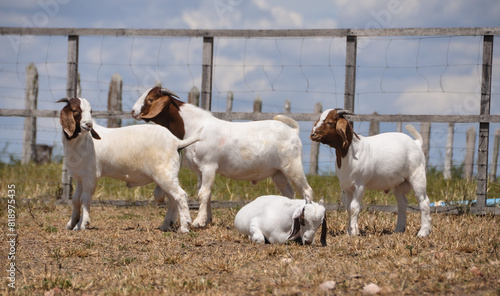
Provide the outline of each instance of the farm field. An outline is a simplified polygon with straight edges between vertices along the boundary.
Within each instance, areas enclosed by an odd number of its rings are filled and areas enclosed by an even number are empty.
[[[16,291],[10,291],[4,276],[0,294],[25,295],[42,295],[46,292],[62,291],[62,295],[209,295],[360,295],[367,284],[374,283],[380,287],[382,295],[450,294],[455,295],[500,295],[500,216],[488,216],[432,214],[432,232],[429,238],[419,238],[415,236],[420,225],[420,214],[408,213],[407,231],[403,234],[393,234],[397,214],[363,211],[360,215],[361,236],[353,238],[346,235],[347,214],[343,211],[327,211],[328,224],[327,247],[320,247],[318,230],[316,241],[312,246],[302,246],[294,243],[286,245],[255,245],[238,233],[232,224],[238,209],[214,209],[214,223],[206,229],[196,229],[186,234],[158,230],[166,212],[165,208],[151,205],[139,207],[92,206],[90,230],[80,232],[66,231],[65,226],[71,214],[70,205],[61,205],[57,199],[60,189],[60,162],[44,165],[0,165],[0,191],[2,197],[7,197],[8,184],[15,184],[17,202],[16,217],[18,237],[16,253]],[[255,185],[217,177],[213,193],[215,201],[249,201],[260,195],[278,193],[273,185],[268,179]],[[428,191],[431,202],[439,200],[466,200],[475,195],[475,184],[461,179],[443,180],[439,173],[431,171],[428,176]],[[120,182],[106,178],[101,179],[93,200],[151,201],[154,185],[138,188],[128,189]],[[335,176],[308,176],[308,181],[315,191],[315,198],[324,197],[327,203],[338,203],[341,197]],[[0,202],[0,222],[2,233],[0,256],[3,268],[7,263],[7,200],[2,198]],[[195,196],[196,176],[186,169],[180,171],[180,181],[193,200]],[[364,204],[395,204],[394,197],[380,192],[367,192]],[[335,288],[325,291],[319,286],[326,281],[335,281]],[[498,183],[490,182],[489,194],[498,195]],[[191,210],[192,219],[196,218],[197,210]],[[415,204],[415,198],[409,196],[410,204]]]
[[[396,214],[363,212],[360,216],[361,236],[353,238],[346,235],[345,224],[347,216],[345,212],[328,212],[328,246],[322,248],[319,242],[319,230],[314,245],[256,245],[237,233],[232,221],[238,209],[214,209],[214,223],[206,229],[194,230],[187,234],[165,233],[157,229],[163,219],[166,209],[152,206],[127,207],[96,206],[92,208],[92,221],[90,230],[78,232],[64,230],[71,211],[69,206],[35,202],[17,207],[18,233],[16,261],[18,269],[15,295],[42,295],[47,291],[61,290],[64,295],[182,295],[193,294],[216,295],[360,295],[365,285],[374,283],[381,287],[381,295],[497,295],[500,291],[500,236],[499,230],[500,216],[485,216],[433,214],[433,231],[428,239],[415,237],[420,223],[418,214],[409,213],[407,231],[403,234],[392,234],[396,218]],[[326,281],[336,281],[334,289],[324,292],[319,286]],[[2,239],[0,258],[7,258],[5,239]],[[6,216],[2,210],[2,233],[7,233]],[[6,296],[8,288],[4,278],[0,293]],[[190,211],[193,218],[197,211]],[[3,200],[2,209],[7,207]]]

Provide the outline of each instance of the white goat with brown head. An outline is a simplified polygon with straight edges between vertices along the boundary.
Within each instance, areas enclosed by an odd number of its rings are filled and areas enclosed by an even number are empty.
[[[237,214],[234,221],[235,226],[240,233],[249,237],[252,242],[261,243],[284,243],[288,241],[297,241],[305,245],[309,245],[313,243],[317,229],[322,225],[321,238],[321,243],[324,247],[326,244],[327,223],[326,222],[326,211],[322,200],[318,203],[312,202],[307,204],[304,200],[296,199],[291,199],[281,196],[270,195],[259,197],[243,207]]]
[[[362,198],[366,189],[383,190],[387,192],[392,190],[396,198],[398,206],[398,217],[395,232],[404,232],[406,227],[406,210],[408,202],[406,195],[412,188],[419,204],[421,215],[421,226],[418,236],[428,236],[431,231],[430,205],[426,190],[426,182],[425,159],[422,149],[422,137],[412,125],[406,125],[407,130],[417,139],[414,140],[402,133],[385,133],[369,137],[358,136],[353,130],[351,125],[344,115],[353,115],[351,111],[339,109],[331,109],[324,111],[314,126],[310,137],[313,141],[320,142],[336,149],[336,172],[345,198],[349,216],[348,232],[352,235],[359,235],[358,218]]]
[[[302,164],[302,143],[299,137],[299,124],[294,120],[285,116],[277,116],[276,120],[269,120],[250,122],[230,122],[218,119],[209,112],[191,104],[188,104],[176,99],[177,95],[166,89],[155,87],[145,92],[134,105],[132,113],[134,118],[154,122],[167,128],[180,139],[190,135],[203,126],[202,136],[203,140],[185,149],[185,155],[188,166],[198,174],[198,182],[200,205],[198,216],[193,222],[193,227],[204,227],[212,221],[210,204],[211,190],[216,174],[233,179],[250,181],[254,183],[270,177],[284,196],[294,198],[294,192],[290,182],[295,188],[308,202],[313,200],[313,192],[306,179]]]
[[[195,133],[192,137],[185,140],[179,140],[167,130],[161,126],[149,125],[137,125],[118,128],[105,128],[93,122],[91,114],[91,107],[88,101],[82,98],[72,98],[57,101],[66,103],[60,114],[60,122],[63,129],[62,141],[64,148],[65,162],[70,175],[76,180],[76,187],[73,197],[73,212],[71,218],[67,224],[67,229],[80,230],[85,230],[90,222],[90,203],[97,184],[97,179],[101,177],[109,177],[120,180],[125,181],[128,187],[142,186],[154,182],[166,192],[170,202],[165,219],[160,229],[164,231],[170,230],[179,214],[180,218],[180,232],[188,232],[191,220],[187,201],[188,197],[185,191],[179,186],[178,177],[178,172],[180,168],[179,150],[199,140],[199,133]],[[164,202],[159,198],[158,203]]]

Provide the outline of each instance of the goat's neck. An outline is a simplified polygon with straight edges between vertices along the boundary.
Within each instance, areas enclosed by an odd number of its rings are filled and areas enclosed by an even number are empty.
[[[180,111],[179,113],[181,117],[184,122],[185,136],[186,138],[190,136],[202,127],[206,126],[208,122],[215,120],[219,120],[210,113],[210,112],[198,107],[191,104],[185,104],[180,107]]]
[[[336,150],[336,157],[341,159],[341,164],[340,169],[347,169],[351,166],[352,162],[356,160],[360,157],[360,153],[364,153],[366,150],[366,148],[362,148],[365,146],[365,141],[363,141],[363,137],[361,136],[355,135],[357,136],[354,136],[345,155],[343,156],[339,153],[337,149]],[[339,169],[339,161],[337,161],[337,169]]]
[[[185,136],[184,122],[180,114],[180,110],[173,104],[169,104],[167,109],[165,108],[152,120],[157,124],[161,125],[165,127],[173,134],[179,139],[183,139]],[[179,104],[181,109],[184,105]],[[176,99],[171,98],[172,100]]]

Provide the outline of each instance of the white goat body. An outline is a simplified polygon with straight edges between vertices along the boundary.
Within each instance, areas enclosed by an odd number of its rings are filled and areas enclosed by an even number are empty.
[[[235,217],[235,226],[240,233],[249,237],[252,242],[261,243],[283,243],[293,240],[297,240],[306,245],[313,243],[316,231],[322,225],[321,244],[326,246],[326,223],[325,208],[322,200],[318,203],[313,202],[309,203],[302,199],[291,199],[281,196],[270,195],[259,197],[242,208],[240,210]]]
[[[187,232],[191,221],[187,202],[188,196],[179,185],[178,178],[178,172],[180,168],[180,159],[177,151],[199,140],[199,133],[185,140],[179,140],[163,127],[155,125],[137,125],[118,128],[105,128],[93,122],[90,113],[90,104],[84,99],[62,100],[68,104],[61,112],[61,123],[64,130],[62,138],[67,169],[76,182],[76,187],[73,198],[73,214],[67,225],[67,229],[82,230],[86,228],[90,222],[90,201],[95,189],[98,177],[109,177],[125,181],[128,187],[142,186],[154,182],[167,192],[170,202],[164,222],[160,228],[162,231],[170,230],[179,212],[180,216],[180,232]],[[75,118],[75,128],[76,132],[66,128],[68,119],[72,115],[65,109],[73,105],[79,105],[80,109],[81,119]],[[83,205],[83,216],[80,212]],[[163,203],[162,199],[156,202]]]
[[[336,171],[349,213],[349,219],[348,230],[351,235],[358,235],[359,231],[357,222],[362,198],[366,189],[383,190],[387,192],[392,190],[398,203],[398,218],[395,232],[404,232],[406,227],[406,210],[408,202],[406,195],[413,187],[421,212],[421,228],[417,236],[428,236],[431,230],[430,204],[426,191],[426,182],[425,159],[422,149],[422,137],[413,126],[407,124],[407,130],[417,139],[414,140],[402,133],[385,133],[368,137],[359,136],[354,133],[349,123],[343,116],[353,114],[347,110],[329,109],[324,112],[313,128],[311,139],[331,146],[336,149]]]
[[[298,123],[294,120],[285,116],[278,116],[273,120],[269,120],[250,122],[230,122],[218,119],[209,112],[190,104],[183,103],[173,97],[177,96],[169,90],[156,87],[145,92],[134,105],[132,115],[137,119],[151,120],[170,129],[177,137],[182,138],[189,136],[203,126],[202,136],[203,140],[185,149],[186,160],[189,167],[198,174],[198,182],[200,205],[199,213],[192,225],[196,227],[204,227],[212,221],[210,204],[211,190],[216,174],[239,180],[247,180],[256,183],[261,180],[271,177],[282,194],[290,198],[294,198],[294,192],[290,182],[306,201],[313,201],[313,192],[306,179],[302,164],[302,144],[298,135],[299,129]]]

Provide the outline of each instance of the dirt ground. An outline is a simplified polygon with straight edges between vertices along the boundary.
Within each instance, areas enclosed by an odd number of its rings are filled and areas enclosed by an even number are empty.
[[[345,234],[346,212],[328,212],[328,247],[320,247],[318,231],[315,243],[311,247],[294,244],[282,245],[256,245],[237,233],[233,221],[237,209],[214,209],[214,223],[206,229],[194,230],[187,234],[165,233],[158,230],[166,210],[155,206],[129,207],[96,206],[92,208],[90,230],[78,232],[65,230],[65,225],[70,216],[71,207],[58,205],[35,204],[17,208],[18,239],[16,253],[16,290],[9,289],[4,275],[0,294],[31,295],[57,294],[70,295],[181,295],[193,294],[214,295],[360,295],[367,284],[374,283],[381,287],[381,295],[500,295],[500,216],[485,216],[432,214],[433,231],[429,238],[416,238],[420,216],[409,212],[407,231],[403,234],[392,234],[396,221],[396,214],[362,212],[360,216],[361,236],[352,238]],[[3,236],[0,246],[1,262],[5,262],[8,255],[6,212],[0,215]],[[322,289],[321,284],[327,281],[335,281],[333,289]],[[197,211],[191,211],[192,218],[196,217]],[[4,270],[8,263],[2,263]]]

